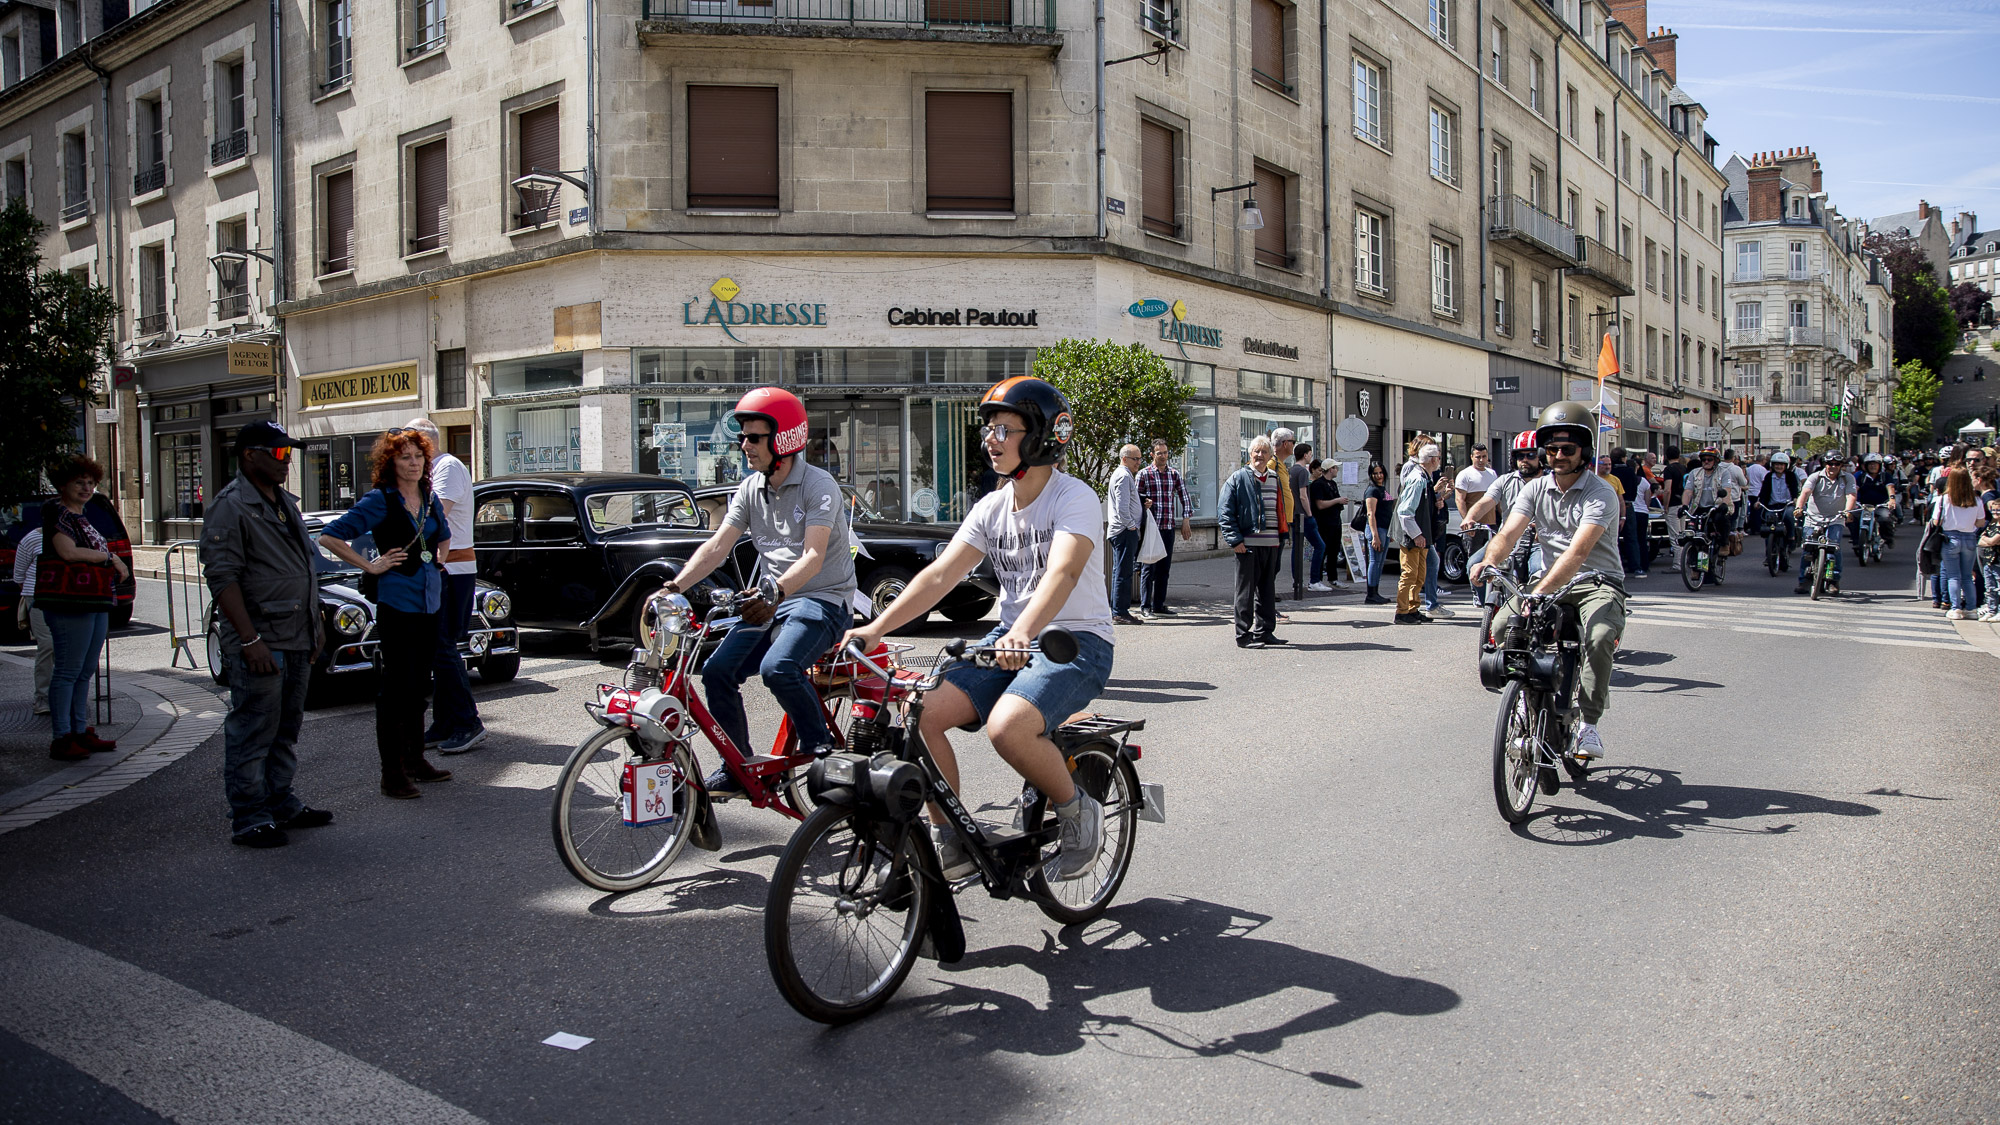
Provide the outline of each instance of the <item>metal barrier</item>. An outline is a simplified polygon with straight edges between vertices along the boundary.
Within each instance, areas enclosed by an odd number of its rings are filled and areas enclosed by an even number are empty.
[[[111,643],[108,635],[101,649],[100,667],[94,679],[93,710],[93,722],[108,728],[112,725],[111,656]]]
[[[172,651],[170,667],[179,667],[183,653],[188,657],[190,670],[201,670],[205,667],[207,622],[210,605],[207,587],[200,574],[198,559],[199,540],[182,539],[170,542],[165,556],[163,575],[167,586],[167,609],[169,638]]]

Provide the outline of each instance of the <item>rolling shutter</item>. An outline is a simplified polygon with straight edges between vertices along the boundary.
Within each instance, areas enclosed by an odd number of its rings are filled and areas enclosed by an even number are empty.
[[[409,251],[416,252],[438,249],[446,244],[448,237],[447,176],[446,143],[442,139],[412,148],[412,170],[414,209]]]
[[[1289,89],[1284,48],[1284,8],[1275,0],[1253,0],[1252,13],[1252,68],[1263,77]]]
[[[1015,210],[1013,165],[1012,94],[1004,92],[928,92],[926,98],[927,211],[1009,213]]]
[[[1287,268],[1292,265],[1289,249],[1289,221],[1286,177],[1280,172],[1257,165],[1253,175],[1255,196],[1263,216],[1264,226],[1255,232],[1255,257],[1259,263]]]
[[[516,119],[517,137],[517,176],[529,174],[535,167],[549,173],[561,169],[560,103],[551,103],[519,113]],[[551,221],[559,189],[514,193],[522,211],[516,216],[515,228],[537,226]]]
[[[925,7],[927,21],[931,23],[971,24],[1004,27],[1011,24],[1011,0],[927,0]]]
[[[333,273],[352,268],[353,200],[353,174],[351,170],[343,170],[327,176],[323,179],[325,224],[323,233],[324,259],[321,265],[321,273]]]
[[[775,210],[779,207],[778,90],[774,87],[692,86],[688,86],[688,207],[693,208]]]
[[[1173,130],[1149,120],[1141,120],[1141,169],[1143,193],[1142,212],[1142,225],[1145,230],[1178,238],[1175,134]]]

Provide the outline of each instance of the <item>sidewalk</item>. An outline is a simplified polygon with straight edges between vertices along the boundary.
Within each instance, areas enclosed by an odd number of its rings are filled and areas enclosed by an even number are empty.
[[[0,652],[0,726],[0,834],[44,820],[136,782],[194,750],[218,730],[227,710],[216,694],[196,682],[112,669],[111,723],[98,725],[99,735],[118,741],[118,750],[72,763],[47,758],[50,730],[48,717],[32,715],[32,657]]]

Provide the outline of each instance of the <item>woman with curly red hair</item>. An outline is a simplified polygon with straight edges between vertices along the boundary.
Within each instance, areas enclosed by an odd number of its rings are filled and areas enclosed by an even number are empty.
[[[376,603],[375,634],[380,652],[376,717],[383,795],[401,799],[421,796],[411,781],[432,782],[450,779],[452,773],[435,767],[424,758],[424,719],[432,678],[448,528],[442,506],[432,493],[428,471],[436,451],[425,434],[412,428],[387,430],[375,443],[370,454],[374,488],[324,530],[319,542],[334,555],[366,571],[363,586]],[[376,554],[371,559],[351,543],[365,534],[372,536]]]

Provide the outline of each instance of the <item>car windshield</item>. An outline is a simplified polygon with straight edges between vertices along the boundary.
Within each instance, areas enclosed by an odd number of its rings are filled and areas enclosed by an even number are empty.
[[[315,562],[316,573],[321,576],[332,575],[359,574],[362,570],[334,556],[326,547],[318,543],[320,529],[308,526],[309,534],[314,543],[318,556]],[[372,534],[365,533],[349,541],[351,546],[365,558],[374,559],[379,553],[373,542]]]
[[[897,517],[882,514],[857,488],[843,483],[840,487],[848,505],[851,519],[875,521],[896,521]]]
[[[585,504],[589,522],[593,530],[600,533],[641,525],[655,525],[699,529],[703,519],[690,493],[678,490],[636,490],[630,491],[598,493],[588,497]]]

